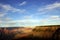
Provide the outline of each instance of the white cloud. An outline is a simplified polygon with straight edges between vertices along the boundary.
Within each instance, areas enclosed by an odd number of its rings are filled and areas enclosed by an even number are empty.
[[[2,10],[2,12],[6,12],[5,13],[9,11],[10,10],[12,10],[12,7],[9,5],[4,4],[0,4],[0,6]]]
[[[60,8],[60,3],[56,2],[55,3],[44,6],[40,8],[38,8],[38,10],[40,13],[44,13],[48,12],[57,8]]]
[[[6,5],[0,4],[1,7],[6,10],[11,10],[12,7],[10,5]]]
[[[41,19],[40,22],[44,23],[48,21],[47,19]]]
[[[27,19],[29,20],[25,19],[24,20],[20,20],[10,21],[10,22],[14,23],[18,22],[16,23],[21,23],[19,22],[24,23],[30,23],[35,22],[33,23],[38,22],[39,22],[39,20]]]
[[[60,21],[60,16],[56,15],[49,16],[48,18],[42,19],[40,20],[41,23],[47,24],[46,23],[50,23],[51,22],[52,23],[52,22],[57,22],[57,21]],[[53,21],[51,22],[51,21]]]
[[[24,19],[32,19],[33,17],[32,13],[31,15],[28,15],[24,16]]]
[[[12,12],[16,12],[23,13],[27,11],[24,9],[18,9],[14,8],[13,7]]]
[[[14,21],[9,21],[5,23],[3,23],[5,24],[1,26],[6,27],[12,27],[17,26],[15,27],[20,26],[30,26],[40,21],[36,20],[16,20]]]
[[[0,11],[0,17],[4,17],[7,13],[1,13]]]
[[[0,6],[3,10],[3,12],[9,12],[7,11],[16,12],[22,13],[26,11],[25,9],[21,9],[15,8],[13,6],[5,4],[4,6],[4,4],[0,4]]]
[[[56,15],[52,15],[54,16],[50,16],[50,19],[56,20],[60,20],[60,17]]]
[[[13,20],[11,18],[7,17],[4,16],[8,14],[6,13],[10,11],[11,12],[12,12],[25,13],[27,11],[25,9],[21,9],[15,8],[13,6],[6,4],[0,4],[0,8],[2,8],[0,10],[2,9],[2,11],[0,11],[0,22],[0,27],[11,26],[15,26],[16,24],[16,22],[12,22]]]
[[[10,26],[14,23],[10,23],[10,21],[12,21],[12,19],[7,17],[3,18],[1,16],[0,21],[0,27],[6,27],[7,25]]]
[[[13,18],[6,17],[5,16],[4,20],[6,23],[13,20],[11,19]]]
[[[28,2],[24,1],[23,2],[19,4],[21,6],[26,4]]]
[[[3,25],[4,27],[12,27],[12,26],[39,26],[39,25],[58,24],[56,23],[58,21],[57,19],[60,18],[58,15],[49,16],[49,18],[41,19],[39,20],[37,19],[37,20],[36,19],[35,20],[34,19],[23,19],[23,20],[10,20],[10,18],[6,18],[6,20],[9,20],[9,21],[7,21],[4,23],[4,25]],[[53,20],[53,19],[55,19]],[[55,21],[54,21],[55,20]],[[1,21],[2,22],[2,21]],[[58,23],[59,24],[59,23]]]
[[[2,23],[2,20],[0,20],[0,23]]]

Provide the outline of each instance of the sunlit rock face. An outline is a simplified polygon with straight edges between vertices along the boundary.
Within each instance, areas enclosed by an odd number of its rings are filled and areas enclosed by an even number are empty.
[[[17,38],[26,37],[31,33],[32,29],[30,28],[21,28],[23,29],[17,28],[19,29],[15,30],[17,32],[15,36],[14,35],[15,40]],[[13,29],[12,31],[15,33]]]
[[[56,30],[60,27],[60,26],[56,26],[58,25],[54,26],[36,26],[38,27],[34,28],[32,34],[33,32],[33,36],[36,36],[42,38],[51,38]]]
[[[56,26],[37,26],[34,28],[33,29],[31,28],[21,27],[23,28],[19,27],[13,28],[15,27],[11,28],[0,28],[0,35],[1,33],[4,39],[5,37],[7,40],[8,37],[12,39],[16,39],[25,38],[31,37],[32,38],[36,37],[44,39],[42,38],[49,38],[53,37],[53,35],[56,31],[59,27],[60,29],[60,26],[54,25]],[[1,35],[0,36],[1,38]],[[57,36],[57,35],[56,34],[56,36]]]
[[[21,27],[23,28],[19,27],[16,27],[18,28],[0,28],[0,30],[1,30],[8,34],[9,33],[17,33],[15,32],[19,33],[17,32],[27,33],[32,31],[32,28],[27,28]]]
[[[12,36],[13,39],[21,38],[22,37],[26,37],[31,33],[32,29],[33,28],[28,28],[22,27],[19,27],[15,28],[4,28],[2,29],[1,27],[0,31],[2,31],[3,35],[4,36],[8,35],[8,37]]]

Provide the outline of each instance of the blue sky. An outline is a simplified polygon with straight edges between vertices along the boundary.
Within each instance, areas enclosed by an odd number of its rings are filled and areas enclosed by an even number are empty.
[[[20,26],[35,26],[48,25],[60,25],[60,0],[0,0],[0,27],[7,27]]]

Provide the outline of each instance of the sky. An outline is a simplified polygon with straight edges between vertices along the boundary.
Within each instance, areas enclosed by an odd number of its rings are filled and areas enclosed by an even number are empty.
[[[18,27],[25,26],[33,26],[31,27],[35,26],[39,26],[43,25],[41,26],[46,25],[60,25],[60,0],[0,0],[0,27],[16,27],[20,26]]]

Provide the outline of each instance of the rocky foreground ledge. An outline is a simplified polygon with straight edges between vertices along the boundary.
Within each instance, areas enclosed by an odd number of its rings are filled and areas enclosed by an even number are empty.
[[[6,29],[1,29],[0,27],[0,40],[60,40],[60,25],[53,25],[51,26],[36,26],[34,29],[30,28],[14,28],[10,30],[9,28],[9,30],[5,28]]]

